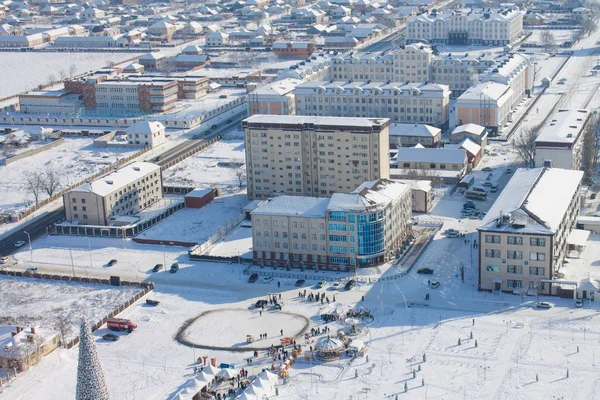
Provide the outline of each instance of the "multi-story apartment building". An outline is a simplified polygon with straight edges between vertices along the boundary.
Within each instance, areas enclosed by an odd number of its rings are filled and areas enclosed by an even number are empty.
[[[438,43],[454,45],[480,44],[497,46],[515,43],[523,32],[523,12],[515,9],[507,9],[491,10],[447,10],[441,13],[422,14],[408,19],[406,26],[406,40],[410,43],[425,39],[431,43]]]
[[[118,222],[118,216],[131,216],[161,199],[163,195],[161,170],[159,165],[146,162],[135,162],[107,175],[91,181],[63,194],[63,200],[67,222],[88,225],[107,225]]]
[[[338,270],[348,270],[380,264],[392,258],[397,248],[403,244],[410,232],[411,206],[411,185],[384,179],[366,182],[350,193],[335,193],[331,198],[313,197],[279,196],[269,200],[251,212],[254,261],[267,265]]]
[[[529,96],[534,84],[534,67],[531,61],[528,57],[518,53],[506,54],[494,60],[495,62],[488,70],[479,77],[479,82],[492,82],[507,85],[511,88],[513,93],[510,102],[512,107],[520,101],[525,96]]]
[[[251,116],[256,114],[277,115],[295,115],[295,105],[294,90],[302,81],[298,79],[286,78],[259,88],[249,93],[247,98],[248,110],[248,115]]]
[[[563,109],[556,112],[552,117],[548,125],[544,126],[535,141],[535,166],[543,166],[546,161],[551,161],[553,167],[567,169],[579,170],[583,167],[582,163],[584,134],[585,129],[590,117],[588,110],[571,110]]]
[[[457,121],[459,125],[472,123],[483,126],[489,130],[491,135],[496,135],[502,131],[504,126],[511,114],[513,106],[516,104],[511,102],[515,99],[513,90],[508,85],[492,82],[488,82],[474,85],[457,98],[455,106]]]
[[[283,116],[254,115],[241,122],[244,129],[247,179],[247,191],[249,199],[265,199],[277,194],[284,194],[300,196],[330,196],[335,193],[349,193],[365,181],[389,177],[389,119]]]
[[[473,85],[479,82],[479,76],[489,69],[493,65],[495,64],[494,59],[497,57],[490,54],[483,54],[465,53],[461,55],[451,53],[440,55],[433,58],[431,65],[431,81],[449,85],[453,97],[457,97]]]
[[[543,167],[531,169],[518,169],[487,213],[478,229],[479,255],[479,290],[501,291],[528,290],[542,294],[555,294],[551,280],[557,277],[557,273],[562,265],[567,252],[567,240],[576,223],[580,208],[579,198],[583,171],[578,171]]]
[[[106,80],[95,85],[96,106],[98,111],[110,113],[130,112],[159,113],[170,111],[175,108],[175,103],[178,97],[178,85],[177,81],[170,79],[159,80],[158,78],[145,81],[113,80]]]
[[[397,82],[424,82],[431,81],[431,74],[430,67],[433,57],[433,52],[430,46],[419,44],[408,44],[392,52],[395,67],[392,81]]]
[[[392,122],[413,123],[424,123],[445,129],[448,125],[450,89],[445,85],[426,83],[396,83],[374,82],[334,82],[314,81],[298,85],[294,91],[296,103],[296,114],[301,115],[351,117],[384,118],[390,118]]]

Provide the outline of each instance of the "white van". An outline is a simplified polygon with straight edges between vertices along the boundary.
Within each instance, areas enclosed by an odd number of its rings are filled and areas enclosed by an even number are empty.
[[[493,184],[491,187],[491,192],[497,192],[498,190],[498,186],[497,184]]]

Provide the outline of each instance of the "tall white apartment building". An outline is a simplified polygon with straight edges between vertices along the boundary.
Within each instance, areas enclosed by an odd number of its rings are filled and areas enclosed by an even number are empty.
[[[439,127],[443,129],[448,126],[450,89],[445,85],[426,83],[407,83],[365,82],[331,82],[318,81],[299,84],[294,91],[296,103],[296,114],[301,115],[379,118],[390,118],[392,122],[413,123],[421,123]]]
[[[544,165],[544,161],[551,161],[553,167],[558,168],[578,170],[582,169],[584,131],[590,117],[590,112],[587,110],[574,110],[562,109],[555,113],[548,124],[544,126],[535,141],[535,165],[539,167]]]
[[[542,294],[555,294],[551,280],[555,279],[567,253],[567,240],[575,227],[581,204],[579,200],[583,172],[556,168],[535,168],[533,169],[518,169],[487,213],[478,229],[479,255],[479,290],[518,292],[522,290]]]
[[[250,199],[266,199],[278,194],[284,194],[300,196],[330,196],[335,193],[350,192],[365,181],[389,177],[389,119],[286,116],[255,115],[243,120],[246,156],[247,186],[247,194]]]
[[[335,193],[331,198],[313,197],[279,196],[265,202],[251,213],[254,261],[266,265],[319,269],[348,270],[380,264],[392,258],[396,249],[404,243],[410,233],[411,205],[411,185],[385,179],[366,182],[350,193]]]
[[[111,173],[80,186],[63,194],[63,201],[67,221],[87,225],[110,225],[120,216],[131,216],[163,198],[162,179],[160,166],[146,162],[134,162]]]
[[[464,45],[473,44],[492,45],[496,46],[515,43],[523,32],[523,12],[517,9],[479,10],[470,10],[447,10],[442,13],[424,14],[409,18],[406,25],[406,39],[409,43],[421,40],[426,40],[430,43],[438,43],[454,45]]]

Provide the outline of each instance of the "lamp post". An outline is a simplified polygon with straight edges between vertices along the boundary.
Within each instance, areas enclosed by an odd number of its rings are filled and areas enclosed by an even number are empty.
[[[30,261],[33,262],[33,256],[31,242],[30,234],[28,232],[24,231],[28,238],[29,249],[30,253]]]
[[[167,268],[166,261],[166,254],[165,247],[163,242],[161,242],[163,253],[163,264],[165,269]]]
[[[87,237],[88,243],[88,247],[90,259],[90,267],[93,268],[92,256],[91,247],[91,242],[89,237]]]

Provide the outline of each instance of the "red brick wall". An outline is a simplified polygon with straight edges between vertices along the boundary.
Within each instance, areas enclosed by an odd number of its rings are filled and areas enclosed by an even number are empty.
[[[86,82],[72,81],[67,80],[64,84],[66,90],[72,93],[79,94],[83,94],[83,103],[85,107],[91,109],[95,109],[96,107],[95,84]]]
[[[138,93],[140,108],[143,112],[152,112],[152,105],[150,99],[150,95],[149,86],[142,85],[138,85]]]

